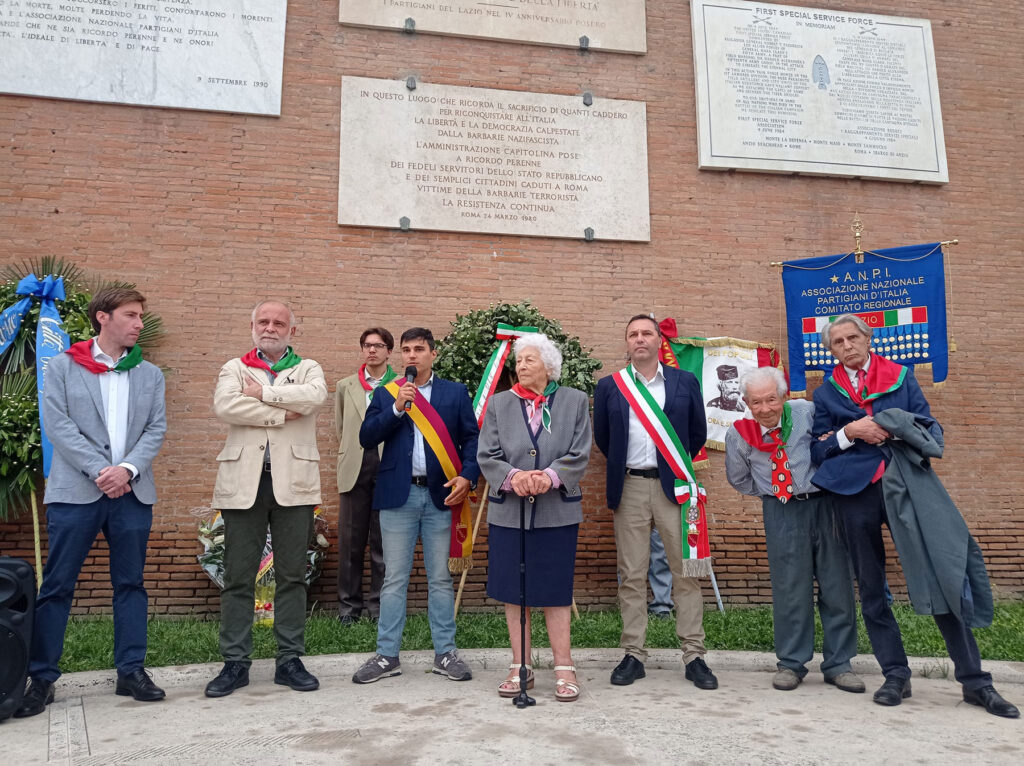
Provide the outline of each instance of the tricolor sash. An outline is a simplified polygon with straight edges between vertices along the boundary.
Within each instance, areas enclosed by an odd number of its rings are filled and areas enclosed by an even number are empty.
[[[684,576],[692,577],[709,576],[712,570],[706,516],[706,492],[703,486],[695,480],[691,459],[666,415],[645,386],[636,384],[634,369],[630,364],[624,369],[613,374],[613,380],[675,476],[674,491],[676,501],[680,503],[682,528],[684,532],[682,550]]]
[[[539,332],[538,328],[529,326],[516,327],[511,325],[499,322],[496,331],[496,339],[500,341],[498,346],[493,352],[485,367],[483,375],[473,400],[474,413],[477,419],[478,427],[482,425],[490,397],[492,396],[511,348],[511,340],[522,336]]]
[[[437,412],[421,393],[417,390],[411,408],[407,413],[438,461],[447,479],[450,480],[459,475],[462,469],[462,462],[447,427]],[[471,522],[470,494],[457,506],[449,506],[451,511],[451,526],[449,571],[457,574],[472,567],[472,541],[469,533]],[[399,386],[393,381],[382,386],[397,400]]]

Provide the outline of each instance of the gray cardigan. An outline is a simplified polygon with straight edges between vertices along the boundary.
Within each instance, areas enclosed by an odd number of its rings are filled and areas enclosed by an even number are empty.
[[[525,402],[509,391],[494,395],[488,406],[479,439],[478,460],[482,474],[490,485],[489,496],[488,524],[519,528],[520,505],[525,503],[527,528],[563,526],[580,523],[582,519],[580,483],[589,461],[592,438],[587,394],[573,388],[559,387],[550,399],[551,431],[541,428],[534,437],[527,422]],[[537,496],[521,498],[511,492],[502,492],[500,488],[511,469],[542,470],[550,467],[558,476],[562,487]]]

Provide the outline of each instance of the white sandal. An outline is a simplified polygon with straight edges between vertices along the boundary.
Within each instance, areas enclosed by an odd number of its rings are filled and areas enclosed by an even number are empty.
[[[579,698],[580,692],[580,686],[577,682],[559,678],[556,680],[555,699],[561,702],[574,702]],[[574,665],[558,665],[554,666],[554,671],[572,672],[575,676],[576,668]],[[567,689],[569,693],[559,693],[563,689]]]
[[[518,674],[514,676],[508,677],[498,684],[498,693],[501,698],[512,698],[518,696],[521,690],[520,685],[520,678]],[[535,678],[531,665],[526,665],[527,673],[526,687],[528,690],[534,688]],[[520,670],[521,666],[514,663],[509,665],[509,670]],[[506,684],[510,686],[505,689]]]

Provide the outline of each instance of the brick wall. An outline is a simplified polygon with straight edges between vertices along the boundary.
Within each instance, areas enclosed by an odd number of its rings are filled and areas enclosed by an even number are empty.
[[[924,0],[804,3],[824,8],[925,17],[932,20],[951,182],[941,187],[870,181],[697,171],[690,11],[687,3],[648,0],[648,55],[631,56],[340,27],[336,4],[294,0],[289,5],[281,118],[273,118],[0,96],[0,227],[4,262],[52,254],[75,260],[92,275],[138,282],[169,331],[153,360],[168,369],[169,436],[156,466],[160,492],[147,577],[155,613],[210,613],[219,609],[216,591],[196,565],[196,522],[190,512],[209,503],[224,427],[211,416],[211,394],[219,365],[249,348],[247,310],[258,297],[277,296],[293,302],[301,319],[297,351],[321,361],[332,384],[357,366],[357,335],[366,325],[429,326],[441,337],[457,311],[527,298],[594,349],[609,373],[621,362],[623,321],[641,309],[675,317],[683,333],[782,341],[780,279],[767,262],[851,250],[849,222],[859,210],[869,249],[959,237],[949,265],[954,281],[950,323],[958,345],[945,388],[925,391],[947,430],[948,450],[939,470],[984,549],[999,596],[1024,594],[1024,525],[1019,497],[1024,451],[1013,416],[1020,365],[1013,320],[1024,310],[1020,233],[1023,115],[1016,85],[1024,75],[1018,32],[1024,23],[1021,4]],[[413,75],[434,83],[642,100],[647,102],[652,236],[650,244],[598,243],[476,234],[408,233],[336,226],[340,76],[402,78]],[[766,602],[770,596],[759,506],[726,486],[720,453],[713,453],[708,481],[717,577],[725,601],[735,604]],[[575,590],[581,607],[614,604],[615,568],[610,513],[602,506],[604,460],[595,453],[587,479]],[[110,593],[103,545],[86,562],[76,610],[107,611]],[[323,486],[331,521],[337,510],[331,413],[326,405],[319,417]],[[0,550],[30,558],[31,522],[25,520],[0,526]],[[470,574],[464,608],[486,609],[483,566]],[[332,609],[336,552],[310,599]],[[426,605],[421,569],[410,593],[415,608]],[[902,581],[894,568],[891,580],[899,593]]]

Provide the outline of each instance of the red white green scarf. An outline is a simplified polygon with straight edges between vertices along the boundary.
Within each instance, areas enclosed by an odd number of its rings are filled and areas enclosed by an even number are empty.
[[[255,347],[240,359],[246,366],[265,370],[274,374],[298,365],[302,360],[289,346],[285,354],[277,362],[272,365],[268,365],[264,360],[259,357],[258,351]]]
[[[92,352],[92,346],[95,341],[91,339],[73,344],[66,351],[76,363],[93,373],[100,374],[112,371],[120,373],[131,369],[143,361],[141,349],[138,345],[134,345],[129,351],[127,355],[120,359],[112,369],[105,364],[94,359]]]
[[[498,346],[493,352],[485,367],[483,375],[473,400],[474,413],[477,419],[478,427],[482,425],[487,406],[500,378],[501,373],[511,348],[511,341],[524,335],[537,333],[539,328],[528,326],[517,327],[499,322],[496,331],[496,338],[499,342]]]
[[[695,577],[711,575],[711,562],[706,513],[706,492],[703,486],[696,481],[691,459],[661,406],[656,401],[645,385],[638,385],[632,365],[612,375],[614,382],[670,467],[675,477],[674,494],[681,507],[682,523],[684,531],[682,550],[684,576]]]
[[[366,365],[365,363],[359,367],[357,376],[362,388],[368,393],[373,391],[376,386],[370,384],[366,378]],[[393,380],[397,378],[397,374],[390,365],[387,365],[387,369],[377,385],[385,385]]]
[[[772,452],[776,450],[776,444],[764,444],[760,424],[752,418],[743,418],[734,422],[733,425],[741,437],[754,448],[764,452]],[[792,431],[793,425],[791,405],[788,401],[783,404],[783,411],[779,425],[781,431],[780,436],[784,446],[789,446],[788,441]]]
[[[448,481],[459,475],[462,469],[462,462],[447,427],[441,417],[426,398],[417,389],[411,408],[407,413],[424,437],[424,441],[436,457]],[[449,571],[455,573],[466,571],[472,566],[472,540],[469,534],[471,522],[470,494],[457,506],[449,506],[451,513],[451,525]],[[383,386],[396,400],[399,389],[398,384],[392,381]]]
[[[763,452],[771,453],[771,481],[773,495],[783,503],[789,502],[793,494],[793,480],[786,449],[793,425],[790,402],[784,402],[780,422],[777,427],[769,430],[767,434],[772,440],[768,445],[764,443],[760,424],[756,420],[747,418],[737,420],[733,424],[740,436],[753,447]]]
[[[869,410],[873,400],[897,390],[904,382],[907,372],[907,368],[876,354],[871,354],[864,388],[860,391],[856,390],[842,364],[837,365],[828,381],[841,393],[862,409]]]
[[[548,401],[551,395],[560,387],[556,381],[549,381],[543,392],[539,395],[523,387],[520,383],[516,383],[511,389],[512,393],[518,397],[527,401],[528,418],[531,422],[539,406],[541,410],[541,422],[544,429],[550,433],[551,416]]]

